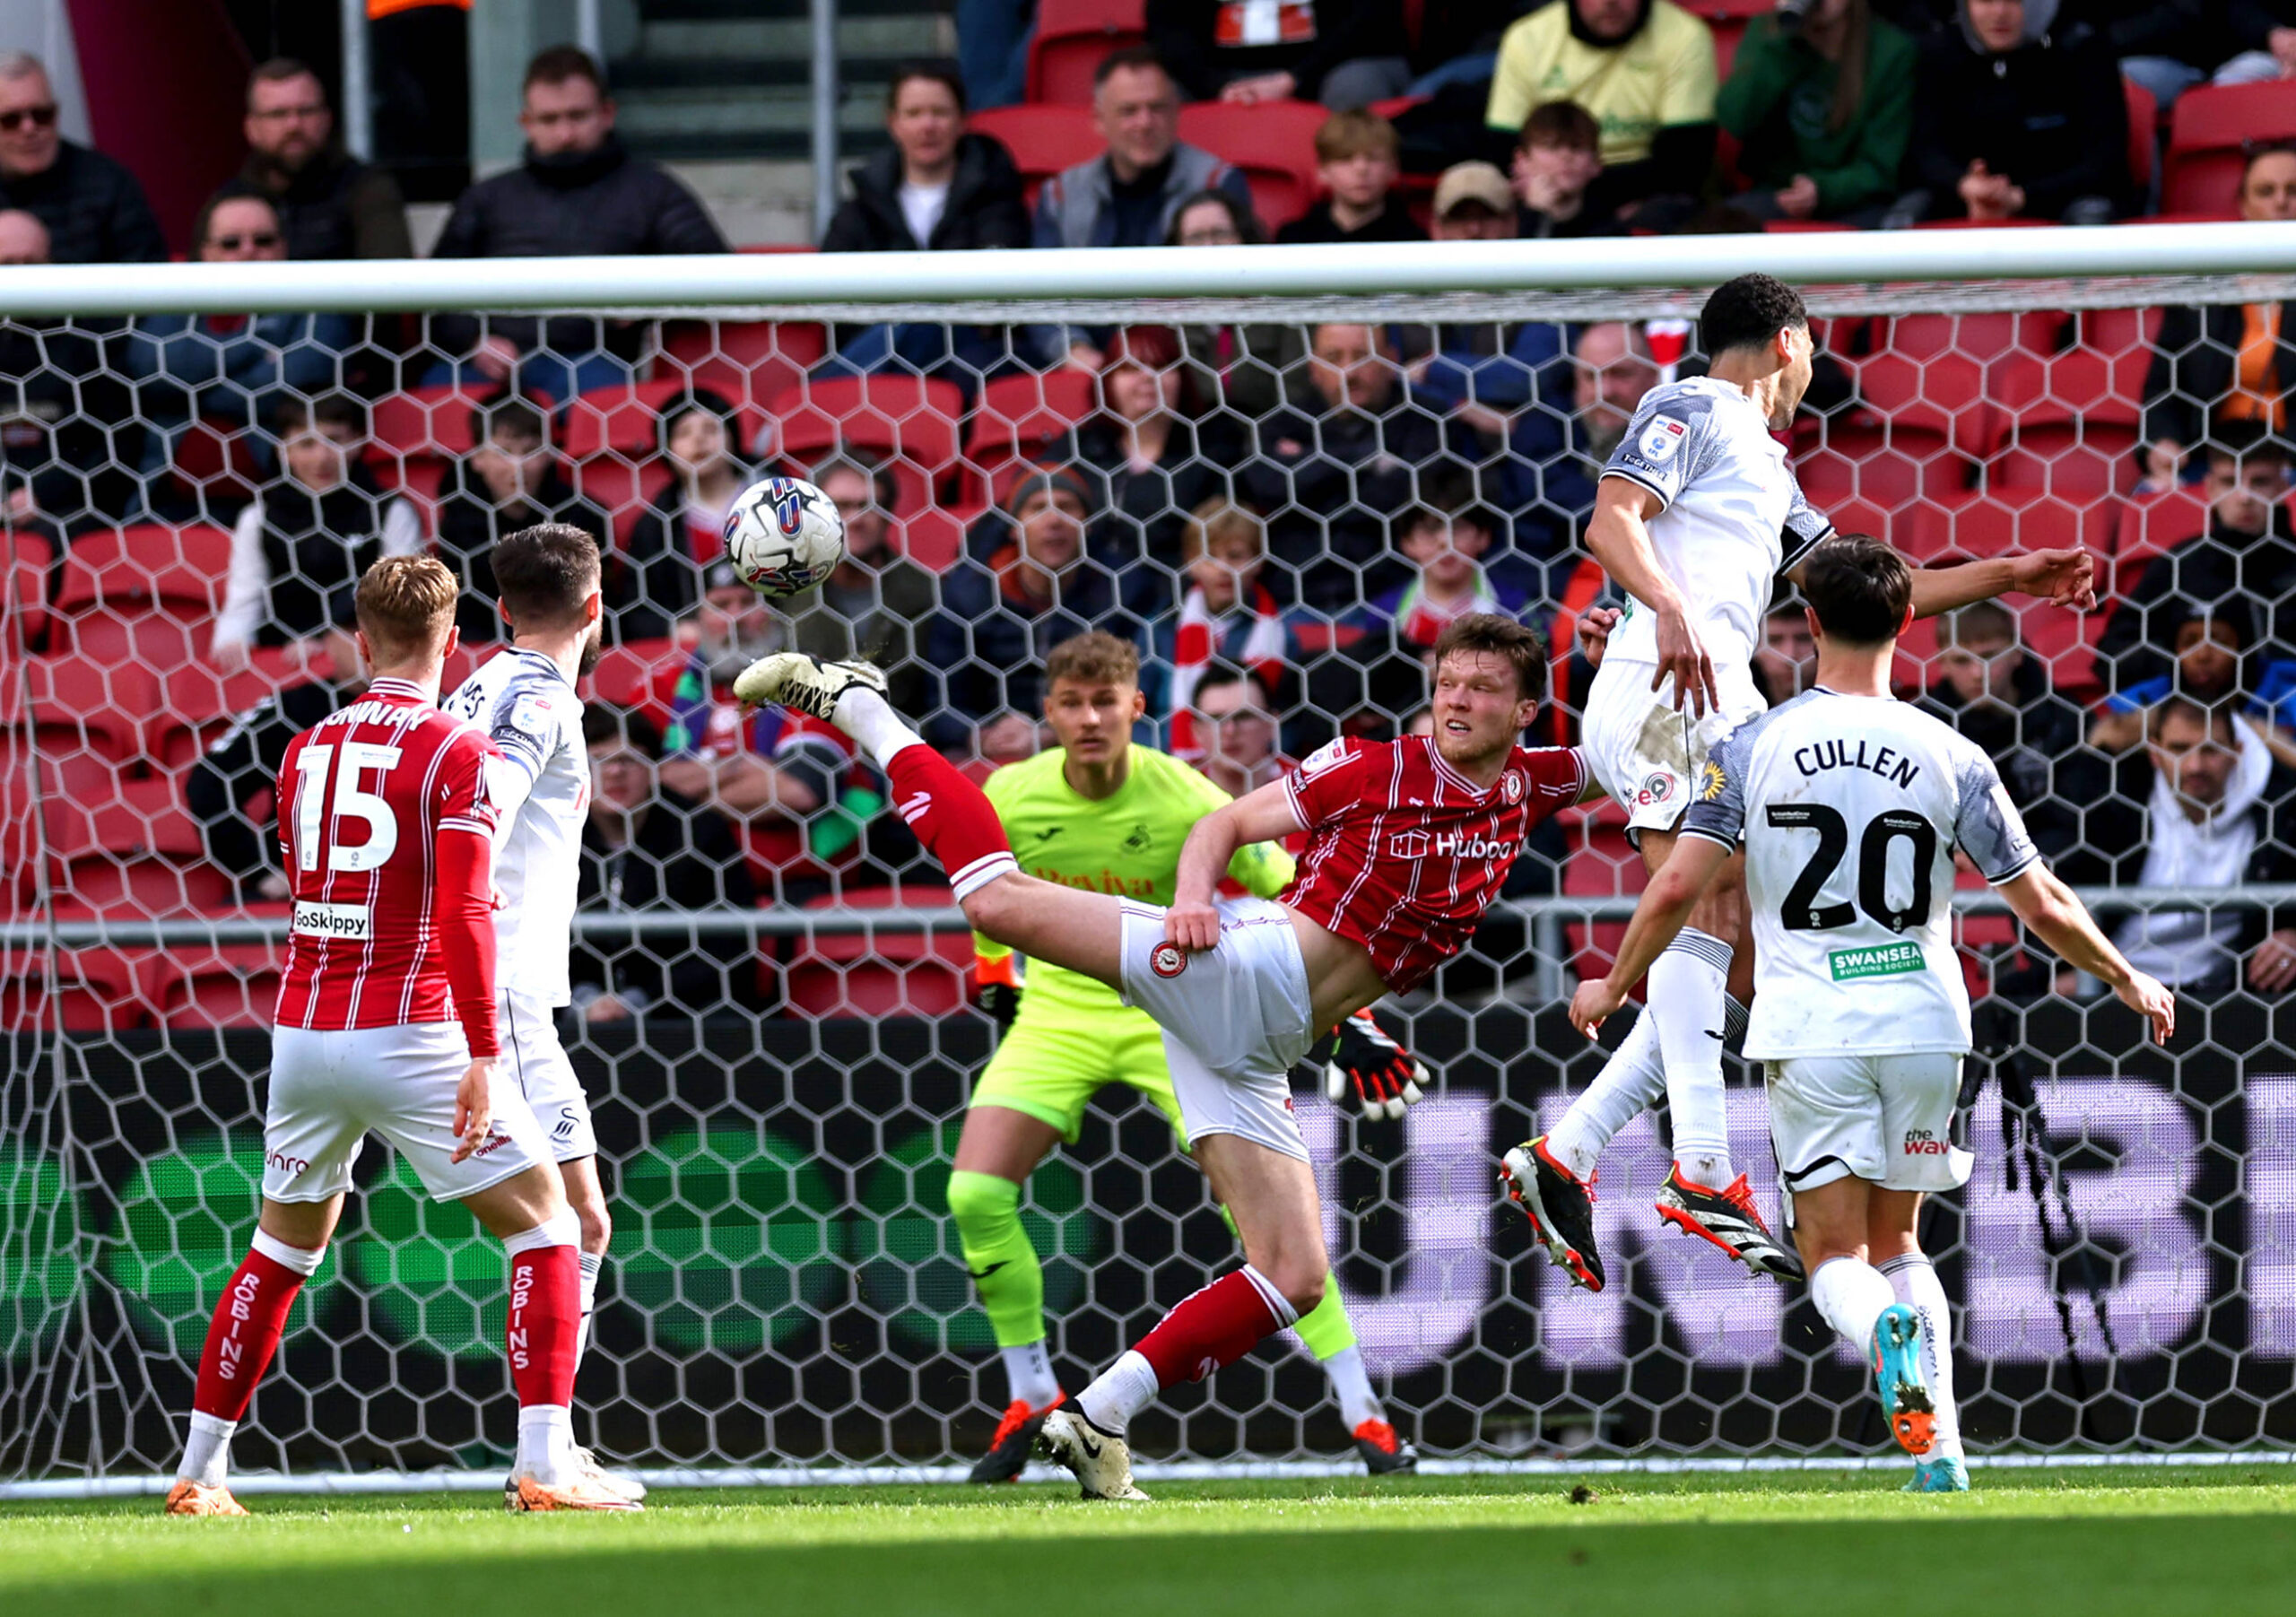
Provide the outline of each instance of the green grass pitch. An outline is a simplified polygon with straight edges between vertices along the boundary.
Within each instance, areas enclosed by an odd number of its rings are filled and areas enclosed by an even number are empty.
[[[1979,1472],[1976,1492],[1954,1499],[1900,1496],[1897,1473],[1588,1477],[1579,1503],[1568,1476],[1165,1484],[1147,1507],[1087,1506],[1055,1485],[961,1491],[944,1487],[662,1493],[642,1516],[511,1518],[491,1495],[254,1500],[252,1521],[170,1521],[154,1500],[0,1506],[0,1612],[53,1617],[79,1613],[314,1613],[325,1617],[523,1617],[523,1613],[610,1613],[612,1617],[1076,1613],[1079,1617],[1204,1617],[1299,1612],[1331,1617],[1526,1612],[1783,1617],[1833,1613],[2166,1614],[2296,1612],[2296,1467]]]

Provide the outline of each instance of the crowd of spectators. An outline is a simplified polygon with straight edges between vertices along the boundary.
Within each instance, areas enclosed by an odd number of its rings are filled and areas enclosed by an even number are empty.
[[[636,671],[590,710],[594,784],[580,900],[608,910],[803,900],[853,873],[917,874],[874,775],[827,726],[733,702],[732,675],[778,648],[875,659],[935,746],[985,769],[1038,751],[1044,654],[1084,630],[1112,630],[1143,647],[1147,736],[1240,793],[1336,734],[1396,735],[1422,718],[1427,649],[1455,616],[1498,611],[1555,636],[1561,712],[1540,739],[1570,740],[1569,699],[1587,679],[1570,632],[1604,583],[1577,543],[1603,465],[1648,387],[1699,365],[1679,326],[1561,321],[973,326],[924,321],[837,328],[812,377],[950,380],[969,410],[1004,376],[1074,378],[1072,423],[932,493],[878,448],[838,441],[796,463],[758,400],[671,376],[650,324],[597,316],[447,315],[397,329],[331,314],[0,322],[0,414],[8,518],[64,551],[83,532],[138,521],[225,523],[230,561],[203,656],[274,682],[187,776],[187,805],[245,902],[280,896],[259,818],[284,739],[357,691],[350,589],[372,559],[433,547],[465,581],[462,643],[476,652],[502,638],[488,552],[505,533],[545,519],[587,529],[606,551],[609,636]],[[970,124],[979,62],[904,66],[886,98],[889,147],[857,168],[821,246],[839,252],[1567,239],[1816,221],[1869,227],[1932,219],[2108,221],[2147,207],[2126,169],[2124,74],[2167,99],[2195,83],[2296,74],[2296,31],[2259,5],[1811,0],[1797,22],[1756,17],[1722,76],[1705,22],[1664,0],[1555,0],[1477,29],[1424,21],[1441,59],[1376,6],[1151,4],[1150,43],[1112,50],[1098,69],[1091,114],[1106,149],[1029,187],[1011,151]],[[2190,504],[2192,528],[2123,570],[2095,651],[2094,690],[2060,691],[2012,612],[1980,604],[1943,622],[1918,700],[1994,756],[2038,838],[2076,879],[2179,883],[2289,879],[2296,809],[2296,553],[2284,381],[2296,376],[2282,303],[2167,309],[2154,337],[2134,488]],[[621,144],[604,74],[581,51],[537,55],[521,84],[524,162],[465,191],[435,248],[446,257],[725,252],[727,243],[691,191]],[[406,209],[389,175],[345,156],[317,74],[277,60],[248,81],[245,166],[199,211],[188,256],[213,264],[408,254]],[[0,265],[161,258],[158,224],[124,167],[58,136],[54,97],[38,61],[0,56]],[[848,555],[824,586],[784,611],[763,604],[723,560],[725,520],[738,491],[770,469],[810,475],[846,517]],[[1318,199],[1271,233],[1240,168],[1178,137],[1183,101],[1311,99],[1331,109],[1314,140]],[[578,970],[580,1013],[594,1021],[756,995],[735,951],[701,936],[693,948],[595,950]],[[2169,981],[2296,983],[2296,927],[2156,914],[2123,935]],[[466,448],[417,489],[370,448],[377,404],[410,388],[446,387]],[[632,474],[614,501],[596,493],[570,450],[570,403],[587,393],[628,400],[649,422],[613,440]],[[1754,672],[1775,702],[1808,688],[1815,648],[1789,601],[1770,617]],[[2296,219],[2296,149],[2250,152],[2237,204],[2247,219]],[[956,509],[946,566],[911,559],[912,536]],[[230,446],[224,476],[185,473],[203,434]],[[1811,406],[1854,404],[1853,379],[1833,365]],[[1518,882],[1552,885],[1561,831]],[[1474,100],[1465,135],[1419,113]]]

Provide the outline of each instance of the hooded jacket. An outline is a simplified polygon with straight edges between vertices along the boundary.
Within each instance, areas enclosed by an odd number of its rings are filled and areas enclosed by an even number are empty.
[[[927,242],[916,241],[901,207],[902,159],[897,149],[878,152],[852,176],[853,195],[835,212],[821,244],[823,252],[933,251],[1029,247],[1031,231],[1018,171],[1008,150],[993,136],[969,133],[959,140],[946,205]]]
[[[301,170],[290,175],[259,152],[251,152],[240,171],[218,194],[261,196],[273,204],[285,230],[289,258],[298,262],[359,258],[409,258],[413,256],[404,198],[396,179],[387,171],[352,159],[332,148],[316,154]]]

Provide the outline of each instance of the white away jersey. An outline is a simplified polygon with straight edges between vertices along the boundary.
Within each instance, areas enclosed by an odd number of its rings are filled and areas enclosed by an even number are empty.
[[[1704,377],[1656,387],[1646,395],[1602,474],[1626,478],[1657,495],[1664,509],[1647,524],[1657,561],[1684,596],[1718,675],[1744,673],[1760,644],[1777,577],[1833,531],[1830,522],[1809,505],[1761,412],[1740,389]],[[1656,619],[1647,608],[1631,602],[1624,620],[1611,638],[1605,659],[1656,664]]]
[[[1714,752],[1681,830],[1735,846],[1745,842],[1758,987],[1744,1047],[1748,1058],[1970,1051],[1970,1010],[1962,972],[1952,946],[1950,906],[1957,846],[1995,886],[2018,876],[2039,857],[1987,754],[1943,723],[1891,698],[1846,696],[1818,688],[1743,726]]]
[[[511,648],[499,651],[444,699],[442,708],[481,726],[501,757],[490,781],[499,816],[494,880],[504,903],[497,913],[498,983],[502,991],[535,995],[553,1007],[570,1003],[569,952],[580,865],[580,839],[591,791],[587,753],[581,734],[582,705],[573,687],[552,660],[537,653]]]

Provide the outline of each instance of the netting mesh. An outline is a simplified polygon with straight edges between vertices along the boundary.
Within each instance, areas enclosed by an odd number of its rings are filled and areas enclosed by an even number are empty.
[[[957,1122],[992,1033],[966,1003],[970,941],[867,769],[819,729],[736,714],[724,685],[746,658],[778,645],[880,656],[933,742],[981,772],[1037,749],[1041,656],[1083,627],[1111,628],[1142,645],[1152,741],[1239,791],[1335,734],[1389,735],[1413,722],[1434,628],[1470,601],[1552,631],[1557,693],[1537,738],[1569,742],[1589,671],[1569,651],[1577,618],[1609,596],[1578,541],[1606,441],[1616,437],[1695,294],[1594,291],[1524,297],[597,312],[489,325],[457,316],[0,322],[9,596],[0,688],[8,1072],[0,1088],[0,1477],[146,1471],[170,1465],[207,1314],[250,1229],[262,1172],[261,1094],[284,910],[271,856],[269,784],[287,740],[342,700],[348,580],[386,550],[435,547],[471,587],[451,687],[495,635],[485,545],[542,515],[592,526],[609,544],[610,649],[587,689],[603,726],[565,1037],[595,1102],[616,1232],[579,1403],[608,1453],[702,1465],[941,1460],[978,1451],[1004,1393],[944,1204]],[[1926,563],[2076,542],[2095,552],[2109,610],[2083,618],[2017,602],[2007,623],[1916,626],[1898,674],[1988,746],[2058,868],[2091,884],[2182,881],[2148,865],[2140,711],[2164,691],[2221,679],[2258,746],[2278,748],[2290,590],[2283,463],[2196,485],[2144,450],[2254,437],[2224,422],[2243,303],[2296,290],[2267,280],[1836,288],[1812,295],[1826,358],[1792,447],[1814,502]],[[1339,1274],[1373,1371],[1405,1435],[1436,1451],[1819,1449],[1872,1442],[1857,1369],[1803,1300],[1652,1236],[1664,1120],[1622,1135],[1603,1170],[1607,1293],[1570,1296],[1493,1204],[1493,1156],[1557,1114],[1598,1063],[1554,1009],[1567,971],[1599,971],[1641,873],[1606,804],[1544,828],[1474,946],[1399,1015],[1443,1084],[1402,1126],[1360,1126],[1300,1090]],[[1928,1240],[1962,1315],[1964,1428],[1982,1446],[2232,1445],[2296,1439],[2296,1086],[2275,980],[2251,978],[2273,892],[2231,884],[2197,932],[2187,1030],[2166,1056],[1995,914],[1965,917],[1961,940],[1985,1049],[1971,1075],[1978,1178],[1933,1207]],[[499,1249],[377,1152],[239,1444],[243,1466],[491,1465],[509,1452]],[[1104,1361],[1232,1256],[1232,1242],[1158,1117],[1115,1090],[1030,1184],[1023,1223],[1046,1262],[1055,1359],[1070,1373]],[[813,475],[845,506],[861,561],[786,617],[711,579],[711,532],[733,489],[768,468]],[[1311,1361],[1272,1347],[1139,1422],[1144,1449],[1203,1456],[1328,1454],[1346,1439]],[[1812,654],[1783,621],[1757,664],[1773,698],[1808,682]],[[2247,880],[2296,876],[2273,779]],[[1733,1091],[1738,1154],[1761,1186],[1770,1167],[1761,1096]],[[507,378],[469,359],[488,329],[535,345]],[[1248,677],[1222,686],[1180,642],[1187,620]]]

